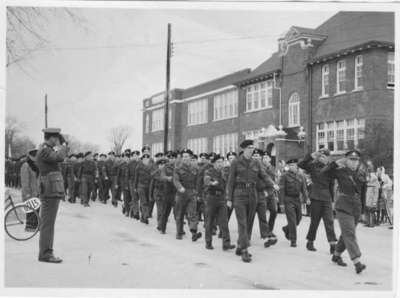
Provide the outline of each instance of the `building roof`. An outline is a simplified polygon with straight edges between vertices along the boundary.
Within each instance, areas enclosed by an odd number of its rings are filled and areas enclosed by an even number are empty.
[[[394,13],[388,12],[339,12],[315,29],[314,33],[327,35],[326,40],[318,47],[314,55],[314,59],[323,57],[337,52],[343,49],[347,49],[371,41],[378,41],[394,43]]]
[[[303,33],[304,34],[316,34],[315,29],[302,27],[296,26],[294,26],[290,27],[296,30],[301,34]]]
[[[240,83],[253,80],[254,79],[261,76],[281,69],[281,59],[278,52],[276,52],[272,54],[270,58],[269,58],[257,67],[246,76],[242,78],[243,79],[237,82]]]
[[[250,68],[247,68],[221,77],[203,83],[198,85],[193,86],[183,90],[182,94],[182,98],[187,98],[195,96],[203,93],[208,92],[222,88],[231,85],[240,80],[244,77],[250,72]]]

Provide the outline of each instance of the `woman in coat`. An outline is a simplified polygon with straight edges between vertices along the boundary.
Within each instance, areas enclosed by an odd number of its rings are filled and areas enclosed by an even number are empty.
[[[367,164],[367,176],[366,193],[365,212],[366,218],[366,222],[365,226],[370,227],[374,227],[376,223],[376,219],[375,215],[377,208],[379,193],[379,183],[378,178],[374,170],[374,166],[373,166],[372,162],[368,161]]]
[[[20,173],[21,183],[21,187],[22,201],[26,201],[31,198],[39,196],[39,170],[36,165],[35,161],[37,150],[35,149],[28,152],[28,156],[26,162],[22,165]],[[27,231],[32,230],[36,230],[38,224],[36,216],[33,216],[33,213],[27,213],[26,227],[25,228]]]

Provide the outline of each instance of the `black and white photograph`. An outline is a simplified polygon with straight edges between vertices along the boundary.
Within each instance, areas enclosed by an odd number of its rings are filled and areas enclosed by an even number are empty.
[[[146,289],[162,296],[178,290],[177,295],[281,295],[303,296],[302,291],[323,297],[328,294],[343,297],[363,293],[363,297],[395,297],[397,287],[398,239],[397,200],[399,196],[397,174],[399,107],[395,100],[397,82],[395,52],[399,5],[394,3],[266,2],[220,2],[54,1],[9,1],[2,5],[3,31],[2,122],[4,126],[3,171],[3,252],[2,292],[8,296],[69,295],[88,295],[93,289],[97,296],[132,294]]]

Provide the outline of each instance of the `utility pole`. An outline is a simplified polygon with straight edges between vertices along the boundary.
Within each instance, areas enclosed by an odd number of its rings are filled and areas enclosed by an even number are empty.
[[[170,82],[170,69],[171,47],[171,25],[172,24],[168,23],[167,48],[166,70],[166,82],[165,101],[165,105],[164,126],[164,152],[168,152],[168,140],[169,108],[169,104]]]
[[[49,127],[48,126],[48,113],[47,98],[47,94],[45,94],[45,128]]]

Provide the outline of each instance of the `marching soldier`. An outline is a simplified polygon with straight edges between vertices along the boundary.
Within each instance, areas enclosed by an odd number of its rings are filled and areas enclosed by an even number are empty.
[[[53,251],[54,229],[55,222],[60,200],[64,198],[65,193],[62,175],[60,169],[60,164],[66,157],[68,149],[64,137],[60,134],[61,130],[53,128],[47,128],[43,130],[45,142],[38,149],[36,162],[39,169],[40,177],[40,195],[41,203],[40,216],[41,220],[39,246],[39,261],[43,262],[58,263],[62,263],[61,259],[54,256]]]
[[[307,237],[307,249],[311,251],[317,251],[313,243],[315,240],[317,231],[321,218],[323,219],[327,238],[330,245],[330,253],[333,254],[334,252],[337,239],[335,234],[334,227],[332,203],[333,201],[333,191],[334,181],[327,173],[323,173],[322,171],[328,162],[328,158],[330,154],[329,150],[325,149],[322,149],[318,151],[307,155],[303,161],[299,163],[299,167],[305,170],[310,175],[312,180],[310,197],[311,201],[310,212],[311,219]]]
[[[198,168],[193,164],[192,160],[193,152],[189,149],[185,149],[181,151],[181,163],[174,168],[173,181],[176,188],[177,189],[175,210],[177,231],[176,232],[176,239],[182,239],[182,235],[184,234],[183,227],[183,221],[185,214],[187,214],[189,223],[190,231],[192,234],[192,241],[196,241],[203,235],[197,231],[198,223],[197,212],[196,208],[197,204],[197,196],[196,185],[198,172]]]
[[[287,225],[282,228],[286,238],[290,241],[290,247],[296,247],[297,235],[297,227],[301,220],[302,215],[301,210],[302,198],[306,204],[310,203],[308,196],[306,183],[304,177],[298,172],[297,159],[292,159],[287,162],[289,169],[280,177],[279,185],[280,193],[279,191],[281,210],[284,208],[287,220]]]
[[[74,165],[74,169],[73,167],[75,177],[76,177],[74,189],[74,194],[73,201],[75,202],[77,197],[80,197],[81,193],[81,182],[79,178],[80,170],[83,160],[83,153],[79,153],[78,155],[77,153],[77,161]],[[81,204],[83,204],[83,202],[81,199]]]
[[[80,168],[79,178],[81,182],[81,200],[83,203],[84,207],[89,207],[89,201],[91,197],[92,193],[94,189],[94,182],[96,178],[97,180],[97,172],[96,165],[94,161],[92,156],[92,152],[89,151],[85,153],[84,158],[85,158]]]
[[[164,154],[161,152],[159,152],[155,154],[155,160],[153,162],[153,167],[152,171],[156,171],[158,167],[157,168],[156,162],[159,160],[164,158]],[[149,217],[152,218],[155,201],[150,199],[149,204]],[[151,198],[150,196],[149,198]]]
[[[68,189],[67,194],[68,200],[71,204],[76,202],[75,191],[75,180],[77,179],[74,172],[74,166],[76,162],[76,155],[72,153],[69,157],[66,167],[66,176]]]
[[[204,183],[205,187],[204,194],[206,210],[205,216],[206,224],[205,236],[207,249],[213,249],[212,242],[213,229],[215,221],[218,223],[222,236],[223,242],[222,248],[225,250],[234,249],[236,246],[231,244],[230,235],[228,226],[227,207],[227,202],[224,194],[226,181],[224,180],[222,171],[224,158],[218,154],[213,156],[211,162],[211,166],[206,168],[204,172]]]
[[[338,220],[341,231],[341,234],[335,248],[332,260],[340,266],[348,266],[341,258],[341,254],[347,249],[350,257],[355,267],[357,275],[367,268],[360,261],[361,254],[356,235],[356,229],[361,213],[362,207],[364,203],[363,198],[363,191],[365,191],[366,173],[360,170],[360,152],[356,150],[350,150],[344,155],[346,157],[330,163],[321,171],[330,175],[333,179],[337,179],[338,185],[338,196],[335,203],[336,217]]]
[[[140,211],[141,215],[140,220],[143,223],[148,224],[149,220],[148,219],[150,215],[149,210],[149,190],[151,177],[151,173],[153,169],[153,165],[150,155],[146,153],[142,155],[141,161],[137,166],[135,172],[134,184],[134,188],[138,194],[140,205]]]
[[[209,157],[207,153],[200,153],[199,156],[199,160],[197,164],[197,165],[199,169],[199,175],[200,179],[197,180],[203,181],[202,177],[205,170],[206,165],[209,165]],[[203,194],[200,191],[199,194],[199,200],[197,204],[197,210],[199,221],[202,221],[202,215],[204,215],[204,223],[205,221],[205,203]],[[199,188],[197,190],[199,191]],[[201,187],[200,190],[202,189]]]
[[[277,243],[277,237],[273,232],[277,215],[277,192],[273,189],[269,188],[267,191],[267,209],[269,212],[268,226],[269,230],[268,235],[268,242],[271,246]],[[265,153],[262,160],[264,167],[265,165],[265,170],[267,173],[272,179],[272,180],[276,182],[276,177],[275,170],[271,163],[271,157],[265,151]]]
[[[118,177],[120,161],[120,155],[116,155],[112,163],[111,168],[110,176],[111,180],[111,188],[112,200],[112,204],[115,208],[116,207],[118,206],[118,202],[120,199],[121,190],[118,183]]]
[[[266,193],[268,190],[266,184],[262,178],[258,177],[256,182],[257,196],[256,211],[253,216],[250,220],[250,225],[249,223],[248,230],[249,240],[251,240],[252,231],[255,217],[256,213],[258,217],[259,227],[261,239],[267,239],[269,232],[269,228],[266,216],[267,206],[267,202]],[[263,151],[259,149],[255,149],[253,153],[253,159],[254,159],[261,164],[261,160],[263,153]],[[267,240],[264,244],[264,247],[268,248],[271,244]],[[262,164],[262,166],[265,171],[265,168]]]
[[[128,181],[130,194],[131,198],[131,202],[130,213],[132,217],[138,220],[140,219],[139,212],[139,199],[136,188],[135,187],[135,176],[136,168],[139,163],[140,159],[140,152],[138,151],[133,151],[131,154],[131,159],[129,163],[128,164]]]
[[[106,154],[102,153],[101,155],[100,153],[100,159],[97,163],[98,177],[99,197],[99,201],[103,203],[104,204],[106,204],[107,196],[106,191],[107,187],[106,185],[107,181],[106,177],[107,179],[106,158],[107,158]]]
[[[96,168],[96,173],[97,173],[96,177],[94,181],[92,194],[91,197],[92,201],[96,201],[98,195],[99,183],[98,179],[99,175],[98,164],[98,153],[94,153],[93,156],[93,160],[95,164]]]
[[[233,160],[235,160],[237,156],[236,152],[231,151],[226,154],[226,163],[224,166],[223,170],[224,180],[227,181],[229,176],[231,162],[232,164]],[[233,207],[229,207],[228,205],[228,223],[229,221],[233,211]],[[220,236],[222,237],[221,233]]]
[[[123,195],[123,202],[122,213],[126,216],[128,217],[129,215],[130,206],[131,202],[131,197],[129,189],[128,176],[128,165],[131,152],[130,149],[126,149],[124,153],[124,155],[122,163],[119,168],[120,172],[120,182],[121,188]]]
[[[245,140],[239,145],[243,150],[243,154],[233,161],[231,165],[226,190],[226,194],[228,202],[228,206],[231,208],[233,203],[238,224],[238,234],[239,232],[238,247],[236,250],[236,254],[242,257],[242,262],[251,262],[251,254],[248,253],[249,239],[248,228],[256,210],[257,198],[256,184],[255,183],[259,177],[263,179],[266,184],[266,187],[273,187],[278,190],[278,187],[265,172],[260,163],[251,158],[255,148],[252,140]]]
[[[105,166],[106,170],[104,180],[105,178],[105,197],[106,203],[110,196],[110,191],[111,193],[111,197],[113,193],[112,182],[112,177],[113,167],[115,160],[115,153],[112,151],[108,153],[108,158],[105,163]]]

